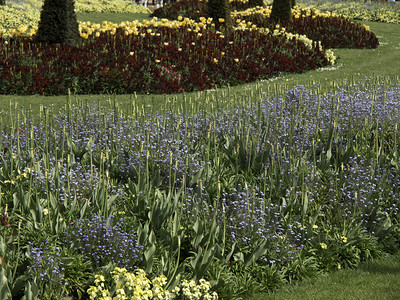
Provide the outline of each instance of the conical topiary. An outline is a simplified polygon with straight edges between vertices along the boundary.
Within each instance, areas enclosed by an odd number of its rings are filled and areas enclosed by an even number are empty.
[[[213,22],[215,23],[217,30],[221,27],[231,27],[232,25],[232,19],[229,6],[229,0],[210,0],[208,1],[207,12],[207,16],[213,19]]]
[[[293,0],[274,0],[272,5],[272,9],[270,17],[272,21],[279,22],[284,22],[292,20],[291,6]]]
[[[75,45],[79,43],[80,39],[79,27],[74,8],[74,0],[45,0],[41,12],[38,30],[35,36],[35,39],[40,42],[51,44],[55,43],[67,45]]]
[[[250,8],[254,7],[259,6],[263,7],[264,5],[264,0],[249,0],[248,5],[249,9]]]

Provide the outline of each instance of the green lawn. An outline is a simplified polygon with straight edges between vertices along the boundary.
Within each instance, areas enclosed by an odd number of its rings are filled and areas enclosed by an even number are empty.
[[[344,270],[315,278],[305,280],[299,283],[295,286],[289,286],[267,296],[261,295],[251,298],[254,300],[258,299],[267,300],[309,300],[313,299],[334,300],[395,300],[400,299],[400,255],[396,255],[384,260],[370,262],[363,264],[356,270]]]

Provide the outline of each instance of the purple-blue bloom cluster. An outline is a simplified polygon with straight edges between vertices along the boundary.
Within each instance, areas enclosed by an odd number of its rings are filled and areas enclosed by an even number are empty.
[[[398,129],[395,125],[400,121],[400,85],[386,86],[367,79],[361,83],[336,87],[332,92],[323,92],[313,87],[297,86],[281,96],[269,96],[257,101],[244,101],[231,110],[218,109],[210,113],[203,111],[194,114],[176,113],[168,109],[150,114],[129,113],[87,105],[41,120],[37,123],[23,122],[19,125],[22,131],[3,127],[1,141],[4,151],[0,151],[0,166],[13,163],[12,153],[18,153],[17,159],[21,168],[28,167],[32,169],[32,187],[45,195],[50,190],[61,201],[75,197],[79,200],[90,202],[93,192],[104,178],[109,178],[108,195],[119,194],[119,203],[129,203],[124,184],[129,180],[136,182],[144,173],[151,186],[160,177],[156,187],[161,190],[183,188],[181,203],[184,214],[182,223],[192,223],[195,217],[209,219],[216,215],[220,225],[226,225],[226,232],[229,242],[247,246],[258,240],[269,240],[275,252],[268,261],[290,259],[295,251],[304,247],[308,234],[305,230],[312,214],[318,213],[317,222],[338,225],[346,220],[360,223],[372,233],[387,218],[399,221],[398,200],[400,195],[398,143]],[[107,259],[132,267],[137,264],[140,250],[133,237],[121,238],[126,236],[116,221],[97,217],[78,221],[66,231],[65,241],[72,243],[99,267],[105,264]],[[126,249],[136,249],[130,255],[131,261],[123,254]]]
[[[59,292],[58,296],[61,296],[62,288],[66,283],[64,279],[64,269],[61,262],[60,253],[60,248],[57,246],[51,248],[47,241],[40,247],[35,247],[34,243],[30,243],[30,249],[28,255],[30,261],[30,265],[28,267],[29,280],[48,287],[48,288],[53,290],[51,294]]]
[[[70,227],[66,230],[60,238],[61,242],[66,245],[71,245],[73,251],[80,254],[84,255],[85,259],[91,262],[93,268],[97,268],[105,266],[110,263],[114,263],[117,266],[126,268],[130,270],[134,269],[139,266],[142,259],[141,254],[142,247],[138,245],[134,232],[128,233],[122,228],[123,219],[117,220],[112,216],[105,218],[101,216],[94,216],[91,218],[85,219],[81,219],[71,223]]]

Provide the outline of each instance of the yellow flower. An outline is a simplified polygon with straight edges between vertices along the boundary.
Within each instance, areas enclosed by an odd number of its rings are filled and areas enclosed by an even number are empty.
[[[337,264],[337,269],[340,270],[341,268],[341,266],[339,262]]]
[[[327,249],[327,244],[323,243],[320,243],[320,247],[323,249]]]
[[[240,61],[238,60],[240,59],[236,58],[233,60],[237,63]]]
[[[347,237],[343,236],[341,238],[344,244],[345,243],[347,242]]]
[[[97,297],[97,293],[98,289],[94,286],[89,286],[91,287],[87,290],[87,294],[88,293],[91,300],[93,300]]]
[[[314,224],[312,227],[313,229],[317,229],[318,227],[318,226]]]
[[[220,19],[218,20],[221,24],[222,23],[226,21],[222,18],[218,18]]]
[[[133,50],[132,52],[129,53],[130,56],[133,56],[134,54]]]
[[[182,16],[178,16],[178,21],[182,21],[183,17]]]
[[[214,60],[213,60],[215,64],[218,64],[218,59],[214,58]]]
[[[157,63],[160,63],[161,61],[157,59],[155,59],[156,64]]]

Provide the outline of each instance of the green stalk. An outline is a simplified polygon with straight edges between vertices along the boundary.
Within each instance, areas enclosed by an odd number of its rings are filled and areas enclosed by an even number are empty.
[[[22,220],[19,220],[18,227],[17,245],[17,252],[18,252],[12,277],[11,282],[14,282],[14,280],[17,270],[18,265],[19,267],[20,253],[20,242],[21,230]]]

